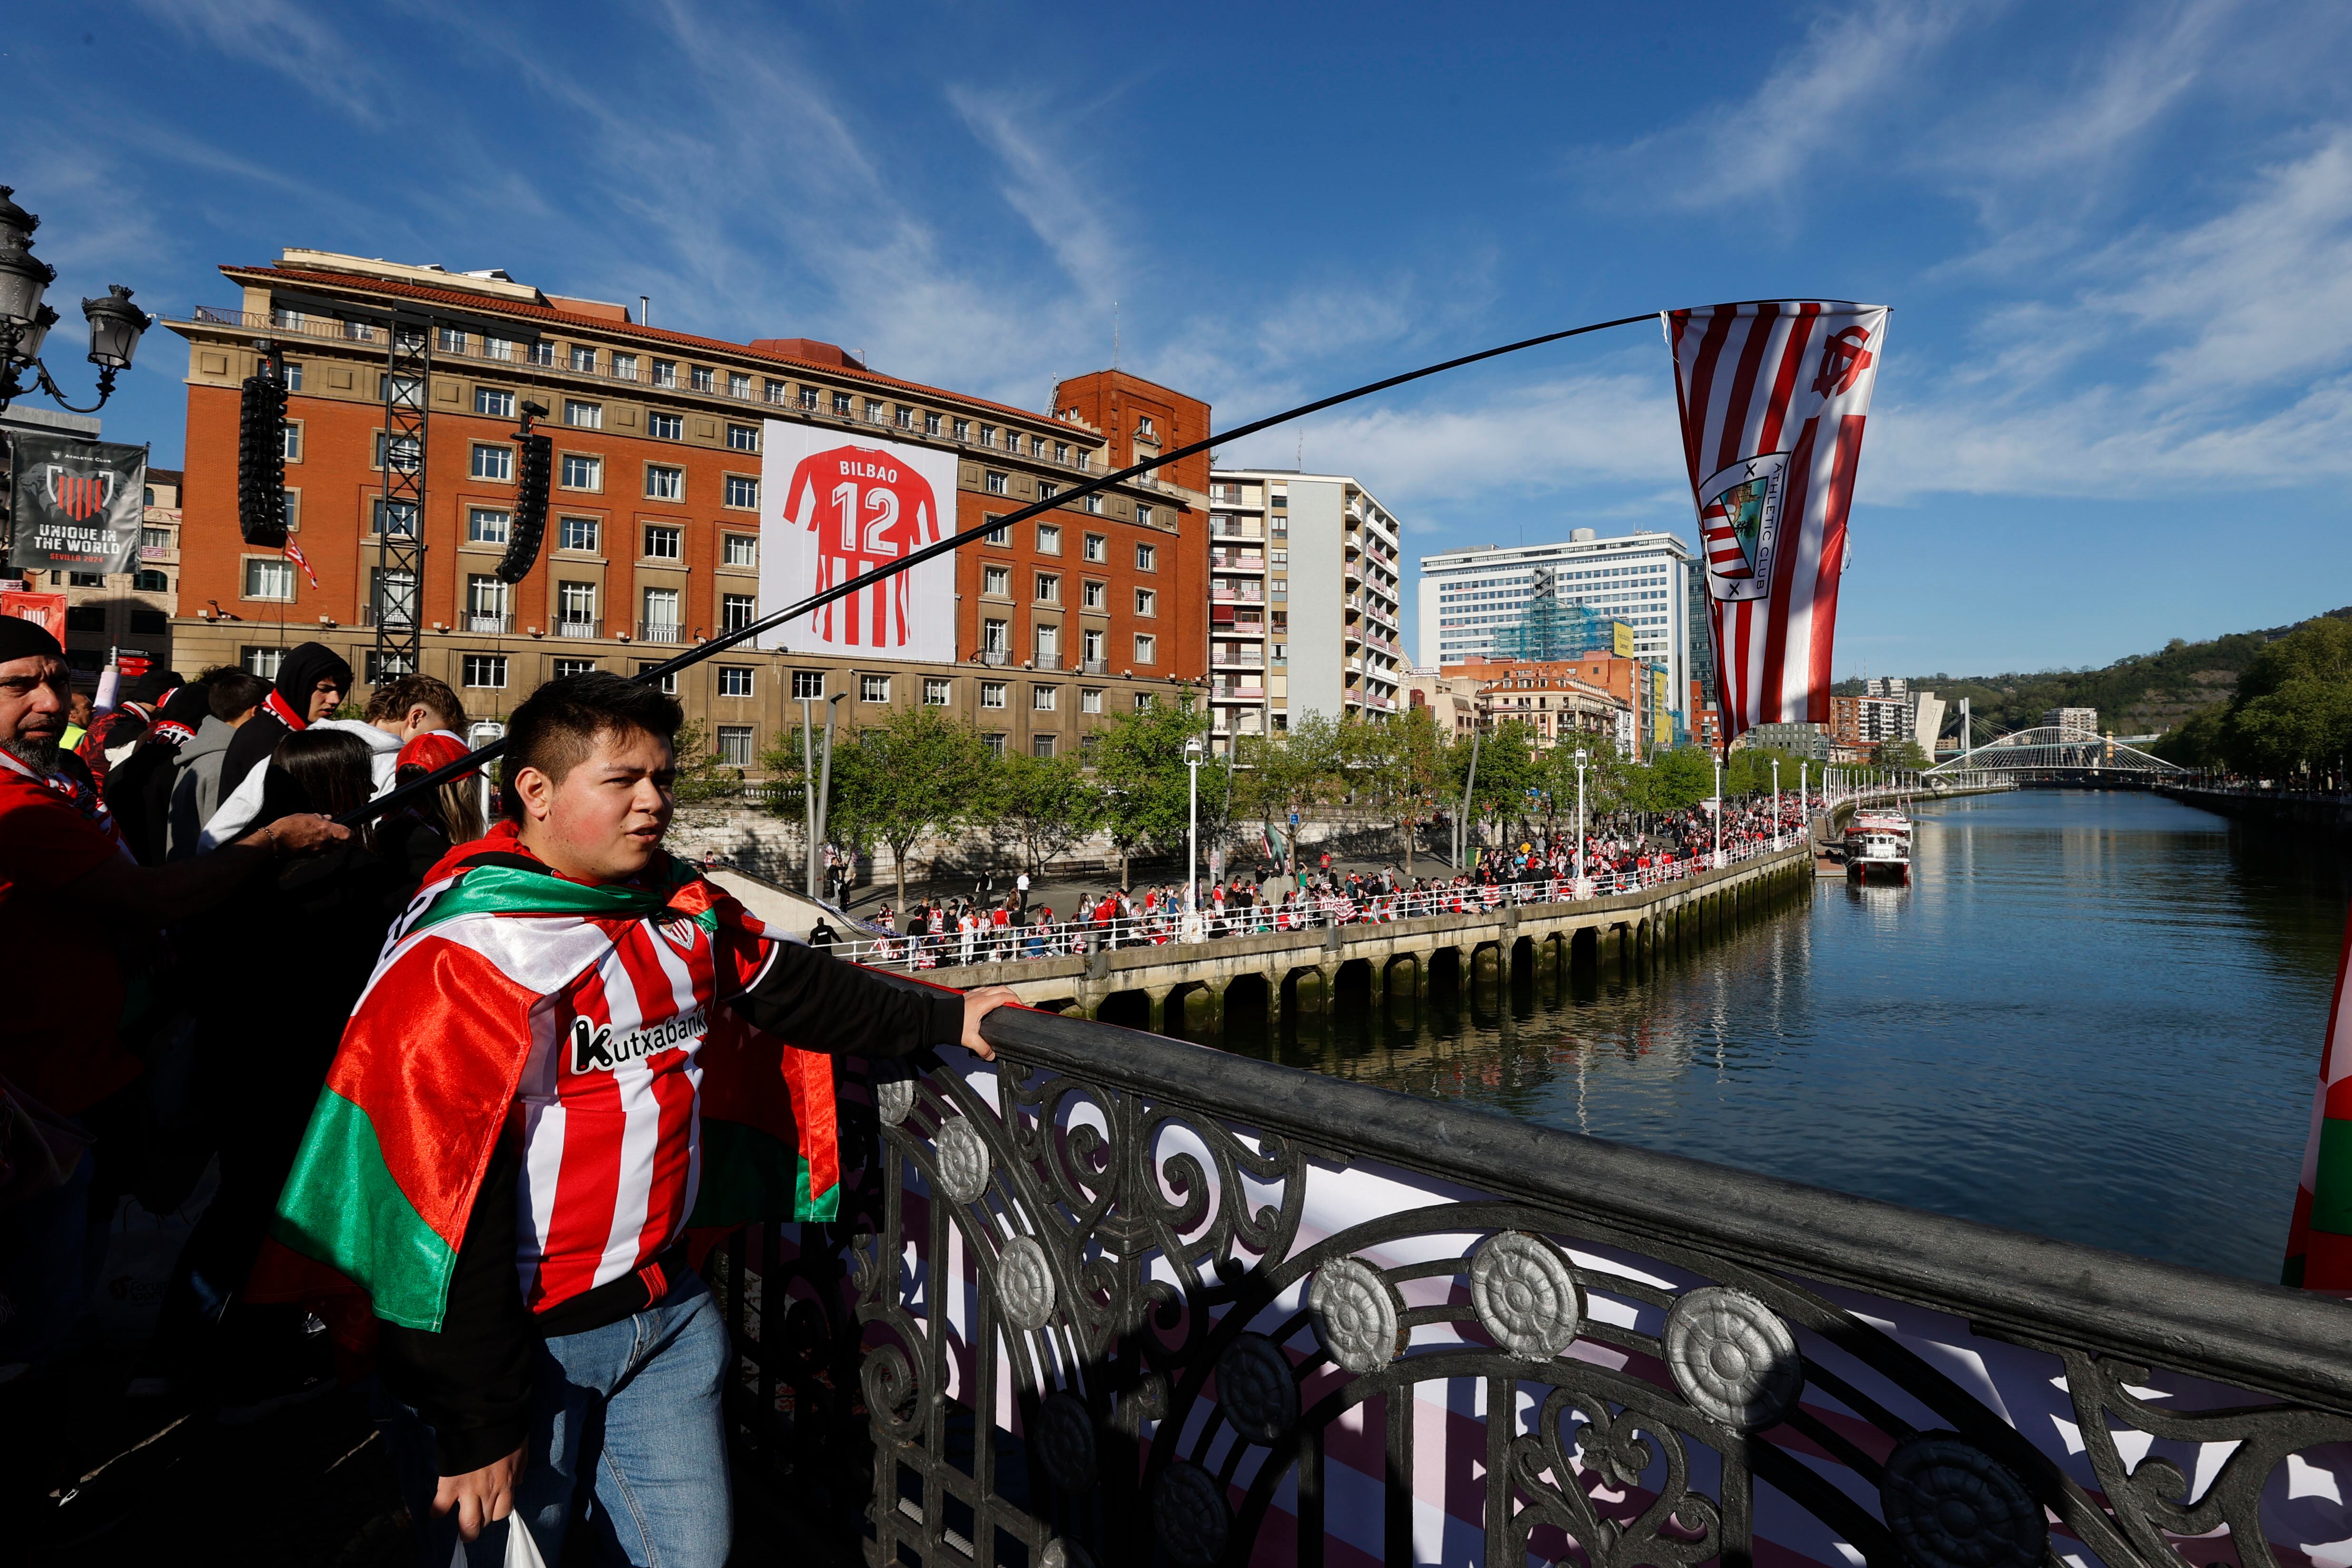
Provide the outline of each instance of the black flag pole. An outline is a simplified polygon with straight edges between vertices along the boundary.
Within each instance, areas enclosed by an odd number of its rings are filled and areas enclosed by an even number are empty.
[[[656,682],[978,538],[1211,448],[1313,413],[1444,371],[1589,333],[1658,319],[1654,311],[1552,332],[1475,352],[1387,378],[1258,419],[1084,483],[912,551],[908,555],[709,640],[638,673],[633,679],[644,685]],[[360,826],[484,767],[502,754],[507,743],[502,737],[422,778],[398,787],[337,819],[343,826]]]

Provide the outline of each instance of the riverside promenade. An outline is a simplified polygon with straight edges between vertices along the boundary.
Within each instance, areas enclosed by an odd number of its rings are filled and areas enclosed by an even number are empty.
[[[1145,1029],[1215,1030],[1260,1018],[1271,1029],[1286,1014],[1327,1010],[1342,985],[1360,974],[1373,994],[1394,1001],[1429,997],[1432,989],[1492,980],[1506,983],[1521,972],[1611,967],[1630,977],[1661,952],[1700,938],[1790,894],[1811,876],[1811,852],[1801,842],[1725,866],[1632,891],[1564,902],[1508,904],[1491,910],[1098,950],[1086,954],[936,968],[923,977],[951,988],[1007,985],[1030,1006]]]

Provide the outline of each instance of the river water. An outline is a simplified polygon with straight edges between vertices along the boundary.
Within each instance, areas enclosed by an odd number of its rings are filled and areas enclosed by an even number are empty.
[[[2347,912],[2352,841],[2242,826],[2152,794],[2032,790],[1919,807],[1911,885],[1857,887],[1824,881],[1782,907],[1622,983],[1612,960],[1548,1001],[1544,989],[1481,988],[1457,1006],[1437,995],[1404,1028],[1343,992],[1333,1018],[1301,1017],[1276,1043],[1234,1039],[1228,1047],[1426,1096],[1471,1102],[1559,1127],[2028,1230],[2259,1280],[2277,1279]]]

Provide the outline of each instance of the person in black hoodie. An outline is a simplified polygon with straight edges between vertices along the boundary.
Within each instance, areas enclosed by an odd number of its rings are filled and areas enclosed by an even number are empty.
[[[109,771],[103,796],[130,850],[142,865],[163,864],[171,793],[178,774],[173,764],[182,747],[192,738],[209,716],[210,686],[203,682],[182,685],[171,692],[131,757]]]
[[[254,768],[267,763],[283,739],[331,715],[352,686],[352,668],[341,655],[320,643],[304,643],[285,653],[269,695],[233,738],[222,767],[219,798],[226,800]]]

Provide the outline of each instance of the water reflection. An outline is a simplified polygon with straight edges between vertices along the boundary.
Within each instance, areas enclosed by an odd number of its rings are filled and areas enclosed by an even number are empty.
[[[1646,976],[1625,978],[1610,955],[1596,967],[1517,975],[1386,1004],[1354,973],[1330,1013],[1286,1019],[1276,1038],[1236,1017],[1226,1046],[1433,1098],[1469,1100],[1543,1123],[1906,1203],[2254,1278],[2276,1277],[2347,907],[2346,841],[2246,828],[2151,795],[2061,791],[1956,801],[1921,813],[1910,885],[1821,883],[1759,919],[1663,953]]]

